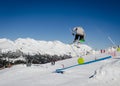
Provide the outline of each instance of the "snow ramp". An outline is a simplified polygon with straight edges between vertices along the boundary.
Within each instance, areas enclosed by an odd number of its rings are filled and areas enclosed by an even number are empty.
[[[70,66],[64,68],[58,69],[56,69],[55,73],[64,73],[64,70],[78,66],[83,65],[89,64],[100,61],[112,58],[112,56],[108,56],[106,57],[105,57],[93,60],[86,62],[82,64],[78,64]]]

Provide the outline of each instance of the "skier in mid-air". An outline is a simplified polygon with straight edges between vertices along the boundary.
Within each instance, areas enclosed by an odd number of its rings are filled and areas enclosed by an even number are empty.
[[[73,42],[78,42],[76,41],[80,42],[80,43],[85,41],[84,36],[85,38],[85,32],[83,28],[81,27],[75,27],[74,29],[73,27],[72,33],[73,37],[75,34],[75,37]]]

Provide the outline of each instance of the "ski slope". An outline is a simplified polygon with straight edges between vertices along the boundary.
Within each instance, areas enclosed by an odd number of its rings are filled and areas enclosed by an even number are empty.
[[[117,56],[109,59],[93,63],[85,65],[77,66],[70,69],[67,69],[64,74],[54,73],[52,72],[54,71],[58,68],[63,68],[63,64],[65,67],[76,64],[78,59],[77,57],[75,58],[68,59],[61,61],[56,62],[56,63],[53,67],[50,63],[39,65],[32,65],[32,67],[26,67],[26,65],[17,65],[10,68],[4,69],[5,70],[0,70],[0,86],[77,86],[98,86],[120,86],[120,81],[119,83],[120,77],[120,53],[117,53]],[[85,61],[89,61],[97,58],[97,59],[108,56],[107,54],[98,54],[94,55],[93,54],[85,56],[84,57]]]

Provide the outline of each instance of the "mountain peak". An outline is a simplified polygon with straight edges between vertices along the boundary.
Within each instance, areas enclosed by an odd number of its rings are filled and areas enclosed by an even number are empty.
[[[10,39],[2,38],[4,39],[0,39],[0,49],[5,52],[11,51],[13,52],[17,50],[19,50],[23,52],[24,53],[28,54],[28,53],[33,55],[34,54],[38,54],[38,53],[42,54],[57,55],[68,55],[70,53],[73,55],[77,54],[76,53],[76,52],[80,54],[83,52],[86,52],[91,50],[92,48],[84,44],[82,44],[81,43],[80,48],[78,48],[72,45],[63,43],[62,42],[57,40],[53,41],[45,41],[37,40],[30,38],[19,38],[14,41],[8,40]]]

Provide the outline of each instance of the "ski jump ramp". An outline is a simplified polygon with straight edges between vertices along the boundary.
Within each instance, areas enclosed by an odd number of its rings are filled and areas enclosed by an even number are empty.
[[[55,72],[58,73],[64,73],[64,70],[78,66],[83,65],[84,65],[96,62],[108,59],[112,58],[112,56],[108,56],[106,57],[105,57],[94,60],[89,61],[82,64],[78,64],[66,67],[64,68],[58,69],[57,68]]]

